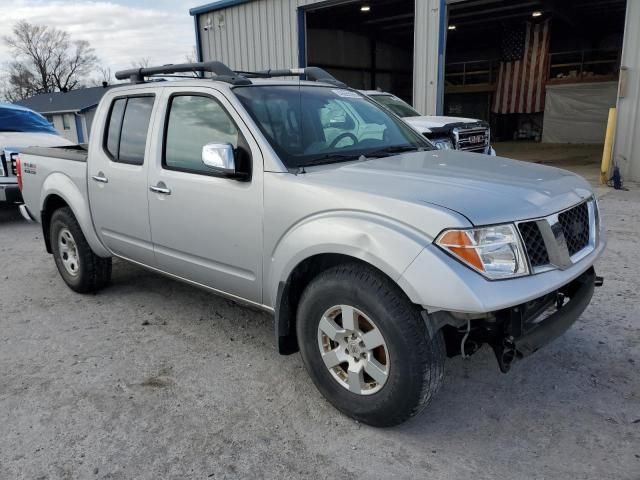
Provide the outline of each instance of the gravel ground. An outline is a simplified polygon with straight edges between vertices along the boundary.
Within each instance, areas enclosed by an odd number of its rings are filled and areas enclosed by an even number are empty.
[[[491,352],[485,348],[467,362],[457,358],[447,362],[448,382],[426,412],[404,425],[390,429],[367,428],[338,413],[318,393],[305,373],[299,356],[279,356],[274,349],[273,318],[122,262],[115,262],[112,286],[97,295],[78,296],[64,285],[42,243],[39,226],[23,222],[13,211],[0,211],[0,478],[58,479],[73,478],[290,478],[569,479],[640,479],[640,256],[637,251],[640,228],[640,191],[610,192],[600,201],[609,234],[609,246],[597,269],[606,282],[575,327],[548,347],[516,365],[509,375],[500,374]]]

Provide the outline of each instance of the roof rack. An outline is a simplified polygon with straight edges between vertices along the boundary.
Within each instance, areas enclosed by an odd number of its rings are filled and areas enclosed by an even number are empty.
[[[322,68],[310,66],[312,67],[289,69],[272,69],[253,72],[238,72],[248,77],[263,78],[267,78],[289,76],[305,76],[307,80],[313,81],[317,81],[332,84],[341,87],[347,87],[346,84],[338,80]]]
[[[156,76],[163,76],[185,72],[205,72],[214,73],[216,80],[221,81],[235,85],[247,85],[252,84],[250,80],[238,74],[222,63],[217,61],[211,61],[207,62],[178,64],[169,64],[161,66],[131,69],[116,72],[115,77],[119,80],[124,80],[128,79],[133,83],[144,83],[145,77]]]
[[[189,72],[207,72],[215,74],[214,79],[235,85],[251,85],[251,78],[267,78],[293,76],[306,77],[307,80],[323,82],[342,87],[348,87],[326,71],[318,67],[310,67],[290,69],[271,69],[253,72],[234,71],[221,62],[214,61],[207,62],[176,64],[169,64],[161,66],[138,68],[120,71],[116,72],[115,76],[119,81],[128,79],[133,83],[145,83],[145,77],[160,76],[167,76],[178,73]]]

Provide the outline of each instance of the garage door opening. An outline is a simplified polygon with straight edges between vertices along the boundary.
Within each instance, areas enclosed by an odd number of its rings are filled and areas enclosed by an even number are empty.
[[[413,0],[375,0],[370,2],[356,1],[341,2],[320,8],[310,8],[305,11],[306,29],[306,64],[324,68],[340,80],[355,88],[362,89],[379,89],[390,92],[411,103],[413,90],[413,54],[415,5]]]
[[[444,114],[471,116],[489,121],[499,155],[572,167],[589,177],[597,177],[597,167],[601,158],[609,107],[616,106],[624,28],[626,0],[565,0],[561,1],[535,0],[470,0],[450,4],[445,69]]]

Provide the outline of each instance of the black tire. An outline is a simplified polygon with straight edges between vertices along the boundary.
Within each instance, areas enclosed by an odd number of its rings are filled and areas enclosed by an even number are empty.
[[[99,257],[92,251],[73,213],[69,207],[57,209],[53,214],[50,223],[50,241],[55,262],[61,276],[67,285],[73,290],[80,293],[86,293],[98,291],[108,285],[111,279],[112,259]],[[77,270],[75,275],[70,274],[65,267],[58,240],[60,233],[63,229],[68,230],[72,236],[75,243],[75,249],[77,253]]]
[[[411,302],[395,283],[378,271],[363,265],[354,263],[336,266],[322,273],[309,284],[302,295],[297,314],[297,336],[303,361],[308,372],[318,389],[338,410],[359,421],[376,427],[388,427],[402,423],[425,408],[441,386],[444,378],[445,341],[441,330],[430,338],[425,322],[418,307]],[[322,315],[334,306],[343,304],[353,306],[372,320],[384,338],[389,358],[388,377],[377,392],[366,395],[354,394],[338,382],[323,362],[317,333]]]

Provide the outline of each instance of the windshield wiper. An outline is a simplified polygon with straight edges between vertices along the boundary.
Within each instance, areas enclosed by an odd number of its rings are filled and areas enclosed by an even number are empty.
[[[366,158],[377,158],[384,157],[406,152],[422,151],[426,150],[422,147],[415,146],[409,145],[402,145],[400,146],[392,146],[372,151],[365,154]]]

